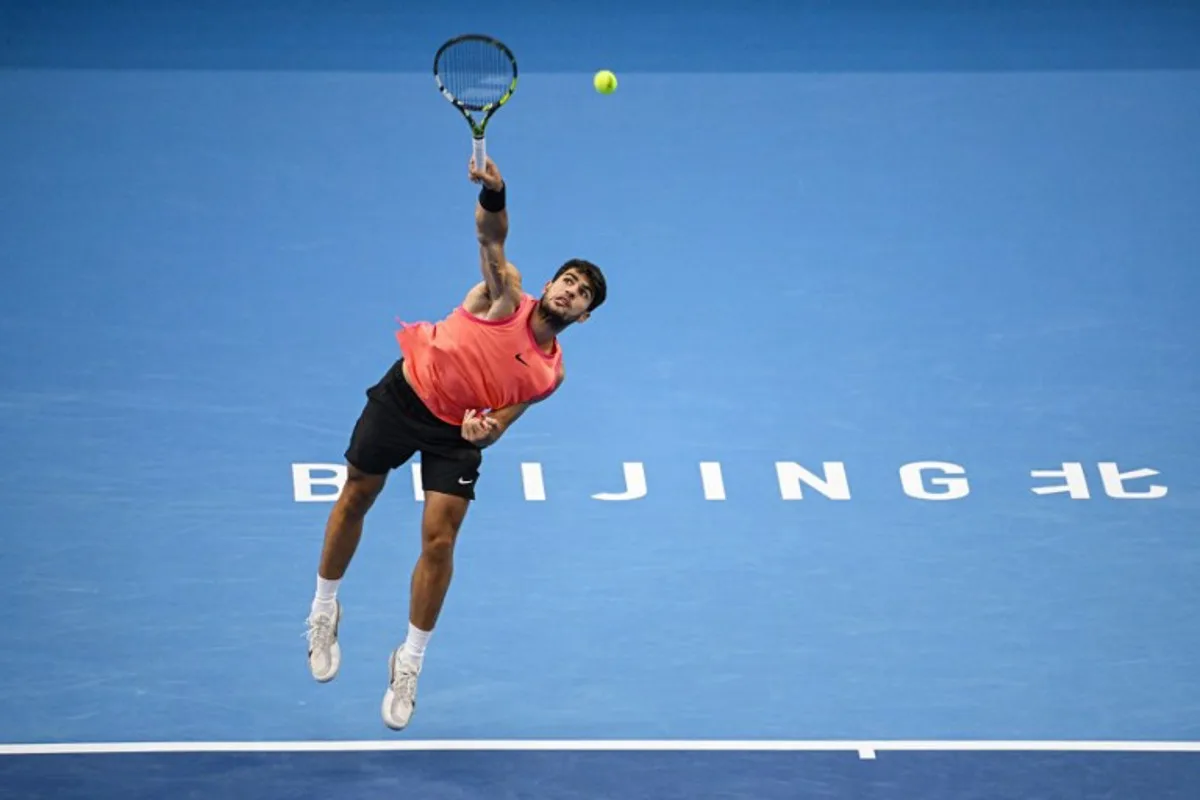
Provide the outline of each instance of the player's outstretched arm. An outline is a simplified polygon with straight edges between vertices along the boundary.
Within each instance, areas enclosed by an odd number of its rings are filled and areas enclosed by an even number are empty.
[[[476,234],[480,247],[481,267],[488,303],[488,315],[492,317],[502,317],[512,313],[520,301],[520,277],[515,268],[508,262],[505,251],[505,243],[508,233],[508,213],[505,203],[505,183],[493,161],[488,157],[484,171],[477,170],[472,160],[469,170],[470,179],[483,185],[475,209]]]

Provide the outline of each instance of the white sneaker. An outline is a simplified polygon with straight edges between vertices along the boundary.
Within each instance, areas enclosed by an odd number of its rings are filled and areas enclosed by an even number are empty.
[[[416,706],[417,681],[420,669],[406,660],[401,659],[401,647],[391,653],[389,661],[389,687],[383,698],[382,709],[383,720],[388,727],[394,730],[403,730],[408,724]]]
[[[311,673],[318,682],[328,682],[336,676],[340,665],[340,647],[337,639],[342,609],[339,601],[335,601],[333,613],[312,611],[308,619],[308,661]]]

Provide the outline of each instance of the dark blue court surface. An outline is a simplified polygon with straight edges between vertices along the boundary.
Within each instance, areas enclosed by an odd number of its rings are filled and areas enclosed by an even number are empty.
[[[1196,788],[1200,734],[1200,321],[1200,9],[1188,3],[724,3],[682,17],[648,2],[598,16],[541,5],[272,4],[128,2],[0,3],[0,524],[3,537],[0,795],[17,797],[312,796],[508,797],[1165,798]],[[392,735],[379,718],[388,654],[402,639],[420,508],[407,467],[392,475],[341,590],[343,669],[330,685],[314,684],[304,662],[304,629],[326,517],[363,392],[396,358],[395,321],[442,317],[478,278],[468,128],[436,91],[428,67],[441,40],[474,29],[504,37],[522,62],[518,92],[489,127],[489,150],[509,180],[510,254],[533,293],[567,257],[595,259],[609,273],[609,303],[563,339],[569,377],[559,397],[531,412],[487,454],[409,730]],[[423,742],[784,741],[799,752],[512,751],[420,749]],[[922,751],[822,752],[819,742],[927,742]],[[250,752],[264,742],[317,743],[335,752]],[[599,97],[589,78],[600,67],[617,71],[619,91]],[[381,753],[354,744],[382,740],[419,749]],[[1012,753],[961,749],[1016,741]]]
[[[42,755],[0,760],[0,782],[17,797],[54,798],[217,796],[231,791],[260,798],[326,798],[332,790],[339,796],[368,798],[410,796],[440,800],[469,797],[540,798],[651,798],[655,800],[744,797],[765,800],[803,798],[867,798],[871,800],[971,800],[1010,797],[1037,800],[1070,797],[1101,797],[1113,800],[1192,798],[1200,773],[1200,761],[1194,753],[908,752],[879,754],[874,760],[862,760],[852,753],[786,752],[349,752],[80,755]]]

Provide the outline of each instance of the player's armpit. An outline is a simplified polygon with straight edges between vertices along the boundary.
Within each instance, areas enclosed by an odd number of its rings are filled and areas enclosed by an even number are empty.
[[[513,313],[521,302],[522,286],[520,272],[509,262],[496,263],[496,255],[481,245],[481,268],[484,274],[484,281],[470,290],[464,303],[468,311],[488,319],[503,319]]]
[[[486,282],[479,282],[472,287],[467,293],[462,304],[466,311],[472,314],[481,315],[485,314],[490,309],[492,302]]]

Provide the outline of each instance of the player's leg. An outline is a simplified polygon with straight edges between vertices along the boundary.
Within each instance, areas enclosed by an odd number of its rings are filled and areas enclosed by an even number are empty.
[[[330,585],[329,592],[323,596],[319,585],[316,601],[336,599],[336,584],[343,578],[355,553],[360,540],[365,517],[384,487],[387,479],[386,472],[379,474],[365,472],[352,463],[348,463],[346,481],[327,519],[324,540],[318,567],[318,580]]]
[[[422,482],[425,487],[421,551],[411,577],[408,633],[402,646],[392,653],[389,664],[389,686],[383,701],[383,719],[389,727],[399,730],[407,725],[415,708],[417,679],[423,666],[426,647],[438,620],[453,577],[454,552],[460,530],[474,496],[474,489],[479,473],[481,454],[477,448],[464,448],[452,456],[422,453]]]
[[[365,516],[384,486],[387,476],[367,473],[349,463],[346,482],[327,519],[324,541],[318,566],[317,588],[308,619],[308,657],[310,670],[315,680],[325,682],[334,679],[340,666],[340,646],[338,640],[338,629],[343,609],[337,598],[337,590],[360,541]]]
[[[426,491],[422,525],[422,549],[412,574],[410,589],[409,638],[403,652],[419,666],[422,662],[427,635],[433,631],[440,613],[453,576],[455,544],[470,503],[470,499],[438,492]]]
[[[369,390],[369,399],[356,423],[345,455],[347,462],[347,479],[327,519],[323,544],[318,566],[317,585],[308,620],[308,655],[310,670],[315,680],[322,682],[334,679],[340,665],[340,646],[338,640],[338,628],[342,614],[342,606],[337,597],[338,588],[353,558],[361,538],[365,517],[384,487],[388,472],[409,459],[415,452],[415,446],[396,410],[390,407],[386,397],[377,397]]]

